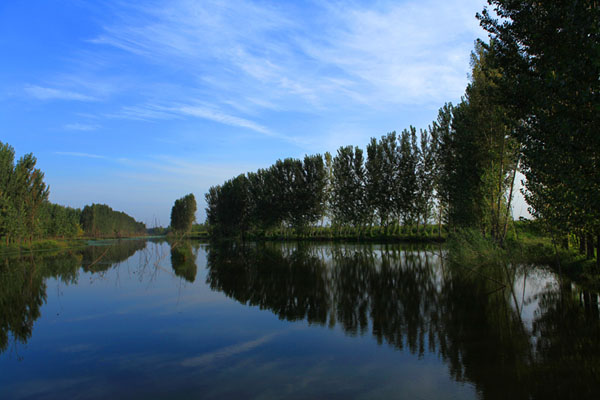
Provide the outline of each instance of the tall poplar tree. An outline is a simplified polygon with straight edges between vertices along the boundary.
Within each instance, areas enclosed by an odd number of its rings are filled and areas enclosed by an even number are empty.
[[[361,226],[368,222],[369,212],[368,201],[365,188],[366,181],[364,164],[363,151],[357,147],[347,146],[338,148],[337,154],[333,160],[332,205],[332,213],[334,223],[341,225]]]
[[[176,200],[171,211],[171,227],[175,232],[183,234],[189,232],[195,219],[195,215],[197,208],[196,201],[194,195],[191,193],[181,198]]]
[[[595,234],[600,242],[600,134],[600,79],[600,3],[596,0],[517,1],[511,0],[487,0],[495,12],[484,10],[478,17],[484,29],[488,31],[498,50],[497,59],[503,70],[503,78],[499,80],[507,108],[522,122],[516,131],[522,150],[522,169],[526,179],[525,196],[533,215],[543,218],[555,231],[584,231]]]

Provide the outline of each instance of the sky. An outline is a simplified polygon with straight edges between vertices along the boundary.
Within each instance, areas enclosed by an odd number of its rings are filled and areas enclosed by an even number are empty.
[[[0,140],[13,146],[18,157],[33,152],[50,188],[50,201],[73,207],[102,202],[151,226],[167,226],[174,200],[192,192],[198,201],[198,221],[204,221],[204,195],[209,187],[246,172],[270,166],[278,159],[335,151],[341,146],[356,145],[365,148],[370,138],[410,127],[425,128],[436,118],[439,108],[446,102],[458,103],[468,82],[469,57],[477,38],[487,38],[474,16],[485,6],[485,0],[303,1],[82,1],[78,0],[32,1],[7,0],[0,3]]]

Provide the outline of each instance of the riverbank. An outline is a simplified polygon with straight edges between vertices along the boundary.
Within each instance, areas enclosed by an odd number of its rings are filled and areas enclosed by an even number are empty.
[[[600,274],[595,259],[586,258],[586,255],[581,254],[572,246],[566,248],[553,242],[551,237],[545,235],[537,229],[533,229],[526,223],[517,223],[511,233],[501,246],[491,239],[474,230],[461,230],[449,236],[447,243],[448,259],[454,263],[476,268],[486,266],[500,266],[508,264],[539,265],[546,266],[555,272],[591,289],[600,290]]]
[[[8,245],[4,244],[0,244],[0,255],[8,255],[24,253],[43,252],[47,251],[64,250],[79,247],[84,247],[88,245],[88,239],[80,238],[76,238],[64,239],[60,238],[58,239],[45,239],[35,240],[31,242],[24,242],[19,244],[13,243]]]
[[[0,255],[4,256],[9,255],[56,251],[85,247],[91,244],[109,241],[124,240],[149,239],[163,238],[163,236],[138,236],[134,237],[125,237],[103,238],[88,237],[68,238],[39,239],[31,242],[13,243],[7,245],[3,243],[0,246]]]
[[[213,239],[264,241],[311,241],[334,242],[361,242],[384,243],[441,243],[447,240],[448,232],[444,229],[438,230],[438,226],[431,225],[417,229],[416,227],[405,227],[397,225],[391,225],[387,227],[376,226],[356,227],[333,227],[329,226],[317,227],[310,227],[300,230],[292,228],[277,228],[266,231],[260,230],[250,230],[246,232],[232,235],[210,235],[207,231],[202,238]]]

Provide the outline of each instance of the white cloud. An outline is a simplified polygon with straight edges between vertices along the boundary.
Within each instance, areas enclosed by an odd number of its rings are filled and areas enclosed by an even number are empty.
[[[101,126],[97,125],[95,125],[76,123],[72,123],[70,124],[65,124],[63,128],[67,130],[86,131],[92,131],[97,129]]]
[[[309,17],[291,6],[247,3],[235,4],[216,2],[170,1],[161,6],[131,8],[120,16],[119,22],[107,27],[93,42],[115,47],[200,77],[199,85],[209,85],[216,98],[225,101],[261,98],[254,106],[273,104],[290,109],[325,111],[329,108],[344,106],[392,107],[405,104],[440,103],[458,98],[463,93],[467,78],[469,55],[475,38],[483,33],[473,15],[484,6],[484,0],[458,0],[444,2],[443,1],[384,1],[360,6],[354,3],[319,5]]]
[[[263,126],[252,121],[242,118],[230,115],[204,107],[194,106],[183,106],[173,110],[182,114],[206,119],[232,126],[235,126],[245,128],[270,136],[275,136],[270,130]]]
[[[42,100],[64,100],[87,101],[95,101],[98,100],[94,97],[71,91],[67,90],[45,87],[37,86],[33,85],[29,85],[25,87],[25,92],[29,95],[35,98]]]
[[[101,155],[87,153],[79,152],[56,152],[54,153],[58,155],[69,156],[80,157],[98,159],[106,159],[106,157]]]

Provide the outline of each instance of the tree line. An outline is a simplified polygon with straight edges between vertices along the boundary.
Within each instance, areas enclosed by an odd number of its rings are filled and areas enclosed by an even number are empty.
[[[365,151],[355,146],[340,147],[332,158],[331,154],[308,156],[303,160],[291,159],[280,160],[267,169],[240,175],[210,189],[206,195],[208,223],[216,234],[235,234],[281,226],[303,229],[326,219],[334,226],[405,225],[418,227],[434,222],[449,229],[474,228],[502,244],[510,221],[519,172],[525,176],[522,190],[532,215],[542,221],[553,237],[564,244],[574,242],[592,258],[600,240],[600,141],[599,128],[600,90],[599,6],[596,0],[547,2],[488,0],[493,12],[486,8],[477,17],[489,36],[489,41],[478,40],[472,53],[470,80],[459,104],[446,103],[439,111],[437,119],[426,129],[418,132],[412,127],[397,135],[393,132],[378,139],[372,138]]]
[[[125,237],[129,236],[142,235],[146,233],[146,227],[144,223],[137,221],[132,217],[123,212],[113,210],[112,208],[104,204],[93,204],[91,205],[86,205],[81,212],[81,225],[84,232],[87,236],[100,237]]]
[[[20,244],[26,241],[31,242],[36,239],[51,238],[71,238],[83,235],[98,237],[111,237],[130,236],[144,234],[146,229],[144,224],[136,221],[125,213],[112,210],[109,206],[97,204],[86,206],[82,210],[51,203],[48,199],[49,195],[49,188],[44,181],[44,173],[36,167],[37,160],[31,153],[23,156],[15,162],[15,152],[11,145],[0,142],[0,240],[5,244]]]
[[[282,226],[300,231],[325,222],[337,227],[351,226],[361,229],[371,226],[411,228],[418,234],[435,222],[439,234],[443,225],[453,227],[477,227],[487,234],[499,238],[505,235],[510,213],[510,207],[517,163],[516,145],[509,135],[509,121],[504,120],[501,106],[494,106],[486,96],[491,87],[488,75],[496,73],[488,47],[478,42],[472,57],[472,79],[459,105],[446,104],[439,110],[438,117],[428,128],[419,130],[412,126],[398,134],[394,132],[370,140],[365,151],[357,146],[341,146],[335,155],[307,155],[304,160],[292,159],[279,160],[270,167],[238,176],[210,189],[206,195],[208,223],[214,233],[224,235],[243,234],[250,230],[263,231]]]

